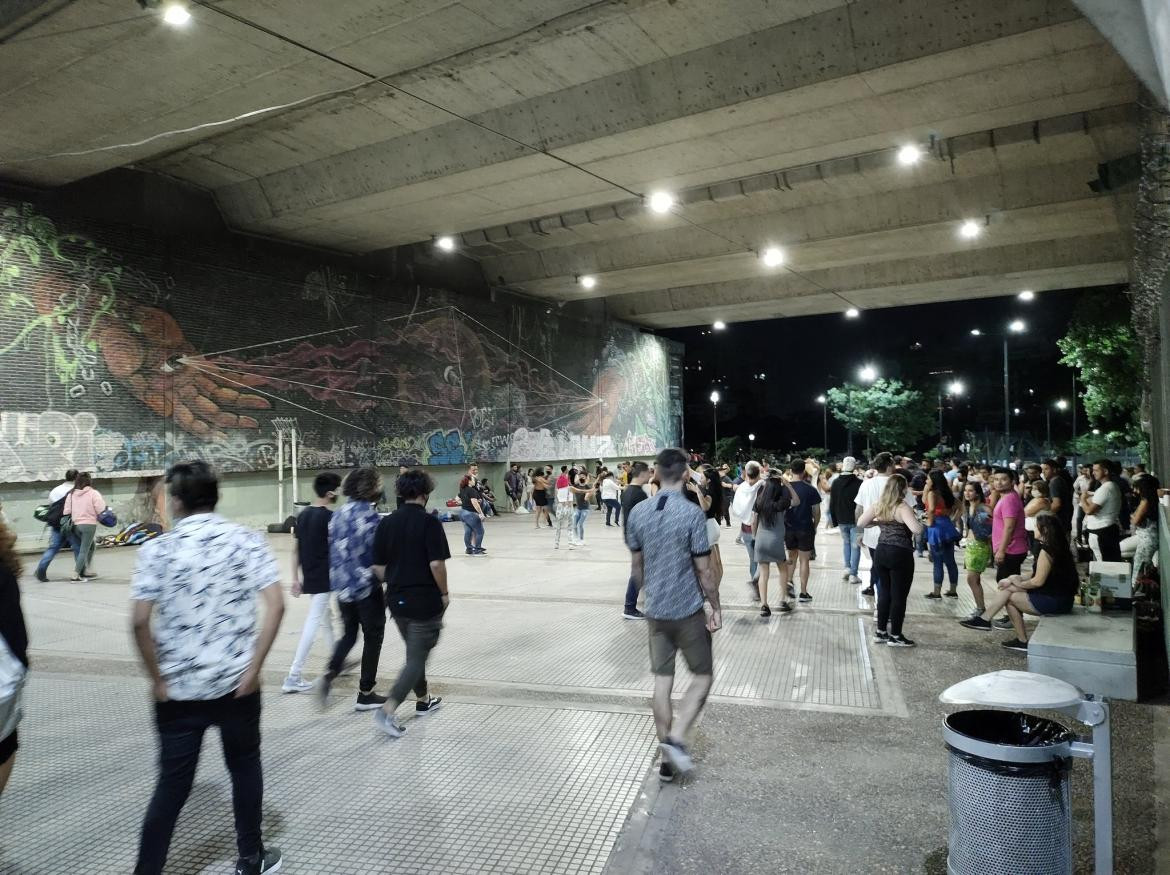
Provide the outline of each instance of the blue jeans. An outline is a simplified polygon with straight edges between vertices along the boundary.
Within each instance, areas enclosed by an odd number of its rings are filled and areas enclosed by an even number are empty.
[[[584,541],[585,537],[585,522],[590,513],[590,508],[577,508],[574,515],[573,522],[573,530],[578,541]]]
[[[754,554],[754,535],[750,532],[741,529],[741,539],[749,557],[751,579],[755,581],[758,577],[758,564],[755,559]]]
[[[637,600],[639,592],[635,579],[631,576],[628,580],[624,609],[625,613],[632,613],[636,611],[637,607]]]
[[[461,510],[460,517],[464,527],[464,541],[466,550],[476,549],[481,546],[484,534],[483,522],[475,511]]]
[[[944,565],[949,575],[950,585],[952,589],[957,585],[958,577],[958,569],[954,553],[955,544],[951,543],[944,546],[935,546],[930,548],[931,557],[933,562],[933,582],[936,589],[940,588],[944,578]]]
[[[861,534],[854,524],[847,524],[841,523],[838,527],[842,537],[844,567],[854,576],[858,576],[858,571],[860,559],[860,542]]]
[[[44,575],[50,563],[55,556],[66,543],[59,529],[49,528],[50,534],[49,544],[38,564],[36,570],[37,577]],[[75,539],[70,542],[76,561],[80,554],[80,539]]]

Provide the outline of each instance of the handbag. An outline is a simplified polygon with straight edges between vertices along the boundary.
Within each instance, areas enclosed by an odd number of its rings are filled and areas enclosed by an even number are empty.
[[[117,517],[115,513],[108,505],[102,512],[97,515],[98,522],[103,526],[112,528],[117,525]]]

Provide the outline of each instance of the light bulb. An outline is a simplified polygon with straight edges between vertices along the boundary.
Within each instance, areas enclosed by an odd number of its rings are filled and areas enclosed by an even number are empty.
[[[179,3],[170,3],[164,9],[162,16],[164,22],[171,26],[180,27],[185,25],[189,22],[191,15],[188,9],[183,5]]]
[[[909,144],[902,147],[898,150],[897,157],[898,162],[904,166],[909,166],[918,162],[922,156],[922,151],[917,145]]]
[[[762,260],[765,266],[772,267],[780,266],[785,261],[785,254],[779,247],[767,247],[762,254]]]
[[[454,238],[448,235],[444,235],[436,238],[435,244],[441,251],[448,252],[454,251],[456,245]]]
[[[965,239],[973,239],[979,236],[982,230],[980,224],[974,220],[970,219],[963,222],[959,229],[959,235]]]
[[[657,213],[664,214],[670,211],[675,202],[674,197],[669,193],[662,191],[658,191],[651,194],[648,203],[651,210]]]

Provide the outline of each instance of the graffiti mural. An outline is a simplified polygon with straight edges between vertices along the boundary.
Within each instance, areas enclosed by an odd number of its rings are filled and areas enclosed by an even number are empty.
[[[263,252],[263,244],[227,241],[204,253],[139,230],[108,226],[78,228],[25,204],[0,201],[0,362],[6,376],[0,394],[0,476],[9,481],[56,479],[64,467],[86,468],[114,476],[151,476],[176,459],[204,458],[227,471],[266,470],[276,465],[276,429],[284,420],[297,422],[304,468],[495,461],[645,455],[678,441],[678,411],[672,409],[668,342],[619,323],[561,318],[521,300],[492,304],[484,295],[418,287],[395,288],[386,278],[348,271],[343,261],[326,264]]]

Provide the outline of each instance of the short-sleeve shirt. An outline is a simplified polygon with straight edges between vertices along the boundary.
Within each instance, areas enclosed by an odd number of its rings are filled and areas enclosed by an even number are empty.
[[[1048,481],[1050,495],[1051,499],[1060,501],[1060,508],[1056,513],[1066,530],[1070,528],[1074,512],[1072,490],[1072,486],[1068,478],[1062,473],[1058,473]]]
[[[859,489],[855,499],[855,505],[861,507],[863,512],[876,503],[889,479],[889,474],[877,474],[871,478],[864,480]],[[877,526],[870,526],[863,531],[862,541],[865,546],[871,549],[877,549],[879,538],[879,532]],[[907,488],[905,503],[912,508],[916,506],[912,492]]]
[[[1084,524],[1090,531],[1102,529],[1119,523],[1119,519],[1121,508],[1121,492],[1117,484],[1111,479],[1101,484],[1092,494],[1091,503],[1099,506],[1097,513],[1086,516]]]
[[[330,593],[329,522],[333,512],[324,506],[311,506],[301,511],[297,518],[295,529],[298,560],[301,568],[302,584],[302,591],[307,594]]]
[[[462,509],[474,513],[478,512],[472,502],[473,500],[477,500],[481,502],[481,508],[484,497],[481,491],[475,486],[468,485],[461,490],[459,494]]]
[[[1014,518],[1015,524],[1011,541],[1004,549],[1004,553],[1012,555],[1028,553],[1027,535],[1024,523],[1025,517],[1022,499],[1014,488],[999,498],[994,507],[992,529],[992,547],[995,552],[999,552],[1003,540],[1006,518]]]
[[[570,487],[570,478],[563,473],[556,478],[556,501],[559,503],[569,503],[572,499],[572,493]]]
[[[154,602],[153,636],[160,672],[166,683],[170,700],[208,700],[226,696],[238,687],[240,680],[251,664],[256,638],[255,592],[279,582],[277,563],[264,537],[213,513],[195,514],[179,520],[171,531],[141,545],[131,586],[133,600]]]
[[[625,537],[631,551],[643,553],[643,591],[645,595],[644,613],[652,619],[663,620],[684,619],[702,610],[703,596],[692,559],[710,554],[705,516],[699,506],[688,501],[679,490],[670,489],[638,504],[631,510],[626,524]]]
[[[643,486],[636,484],[630,484],[622,492],[621,496],[622,518],[628,523],[630,513],[635,506],[648,498]]]
[[[387,603],[391,616],[415,619],[430,619],[442,613],[442,595],[430,567],[430,562],[448,560],[451,555],[443,525],[420,504],[406,503],[392,514],[382,519],[376,531],[373,549],[374,565],[386,565]]]
[[[351,500],[332,514],[329,524],[330,562],[330,584],[333,591],[337,592],[339,601],[356,602],[366,598],[372,591],[374,583],[371,573],[373,537],[381,518],[371,502]]]
[[[821,497],[819,491],[807,481],[801,480],[795,480],[790,484],[800,499],[800,504],[794,507],[789,507],[785,514],[785,525],[787,530],[802,531],[811,531],[813,527],[813,508],[821,503]]]
[[[617,500],[619,493],[619,487],[617,482],[612,477],[604,479],[600,486],[602,500]]]
[[[574,499],[576,508],[584,510],[590,507],[587,493],[581,492],[572,492],[573,499]],[[575,484],[577,489],[582,489],[586,488],[584,484]]]

